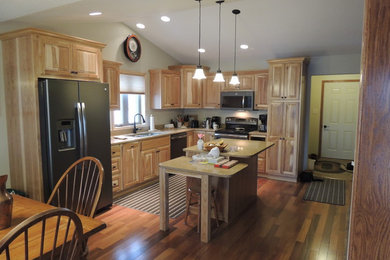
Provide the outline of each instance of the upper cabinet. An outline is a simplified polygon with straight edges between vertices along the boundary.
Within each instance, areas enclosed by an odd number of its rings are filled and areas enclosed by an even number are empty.
[[[180,72],[172,70],[150,70],[150,103],[152,109],[164,109],[181,108],[181,95],[180,76]]]
[[[110,109],[120,109],[120,67],[122,63],[104,60],[103,63],[103,82],[110,84],[109,85],[109,89]]]
[[[177,66],[169,66],[168,69],[173,70],[180,71],[181,81],[181,91],[182,108],[202,108],[202,87],[204,83],[204,80],[198,80],[192,78],[194,74],[196,67],[195,65],[181,65]],[[209,68],[204,67],[205,73],[208,72]]]
[[[301,96],[301,89],[302,61],[298,59],[290,59],[286,60],[275,60],[269,61],[270,66],[269,69],[269,98],[273,100],[279,99],[280,100],[299,100]]]
[[[40,74],[43,76],[55,76],[63,78],[90,80],[98,81],[102,79],[103,68],[102,63],[102,54],[101,56],[102,49],[105,45],[85,40],[85,42],[76,41],[71,37],[64,37],[66,36],[59,37],[56,35],[42,35],[40,34],[36,36],[39,40],[39,52],[42,59],[40,63],[41,65],[41,70]]]
[[[263,72],[265,73],[260,73],[255,75],[254,77],[255,83],[254,92],[255,90],[255,109],[267,109],[268,107],[268,93],[268,72]]]
[[[254,90],[254,85],[255,81],[254,80],[255,78],[254,71],[238,71],[237,73],[240,83],[239,85],[233,85],[229,84],[231,78],[233,73],[232,72],[228,72],[224,73],[225,83],[222,90],[225,91],[249,90]]]
[[[206,75],[206,79],[204,84],[203,85],[203,108],[220,108],[220,93],[221,89],[224,84],[223,82],[213,82],[214,78],[215,75]]]

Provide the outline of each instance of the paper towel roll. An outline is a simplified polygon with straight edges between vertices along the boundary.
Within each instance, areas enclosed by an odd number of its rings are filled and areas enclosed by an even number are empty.
[[[155,129],[155,127],[154,118],[152,114],[150,116],[150,123],[149,121],[150,125],[150,131],[156,130]]]

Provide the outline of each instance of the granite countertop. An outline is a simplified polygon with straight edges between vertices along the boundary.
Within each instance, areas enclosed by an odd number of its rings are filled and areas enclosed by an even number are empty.
[[[176,171],[181,172],[185,171],[186,172],[202,175],[217,176],[215,177],[229,178],[236,173],[247,167],[248,165],[244,163],[240,163],[228,169],[220,168],[215,168],[213,164],[204,164],[196,162],[192,162],[192,158],[183,156],[167,161],[163,162],[159,164],[160,167],[164,167],[168,172]]]
[[[256,135],[263,136],[267,136],[267,132],[254,131],[252,131],[248,133],[250,134],[248,135]]]
[[[120,144],[124,143],[141,141],[147,139],[157,138],[160,137],[179,133],[193,131],[207,131],[212,132],[216,131],[212,129],[198,128],[171,128],[173,129],[169,129],[157,130],[151,131],[137,132],[137,134],[125,134],[121,135],[111,136],[111,145]]]
[[[221,154],[223,156],[235,157],[240,158],[248,158],[253,156],[269,148],[275,144],[271,142],[258,141],[252,140],[227,139],[218,139],[217,142],[223,140],[223,143],[228,145],[225,149]],[[198,150],[197,145],[196,145],[183,149],[187,152],[198,153],[202,153],[202,152],[206,153],[208,151],[202,151]],[[206,144],[212,142],[216,142],[215,140],[205,143]]]

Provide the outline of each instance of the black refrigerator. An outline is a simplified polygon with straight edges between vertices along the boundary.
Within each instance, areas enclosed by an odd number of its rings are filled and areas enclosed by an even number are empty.
[[[108,84],[96,82],[88,82],[68,80],[52,79],[39,79],[38,89],[39,94],[42,160],[43,170],[43,180],[45,201],[47,201],[55,185],[62,175],[71,164],[80,158],[87,156],[93,156],[100,160],[104,168],[104,176],[102,189],[99,201],[97,206],[97,210],[107,207],[112,205],[112,181],[109,106],[109,92]]]

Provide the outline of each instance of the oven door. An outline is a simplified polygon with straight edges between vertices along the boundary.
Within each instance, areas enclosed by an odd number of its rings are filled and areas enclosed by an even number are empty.
[[[215,133],[214,135],[215,139],[222,139],[220,138],[229,139],[239,139],[248,140],[249,136],[250,135],[234,134],[219,133]]]

